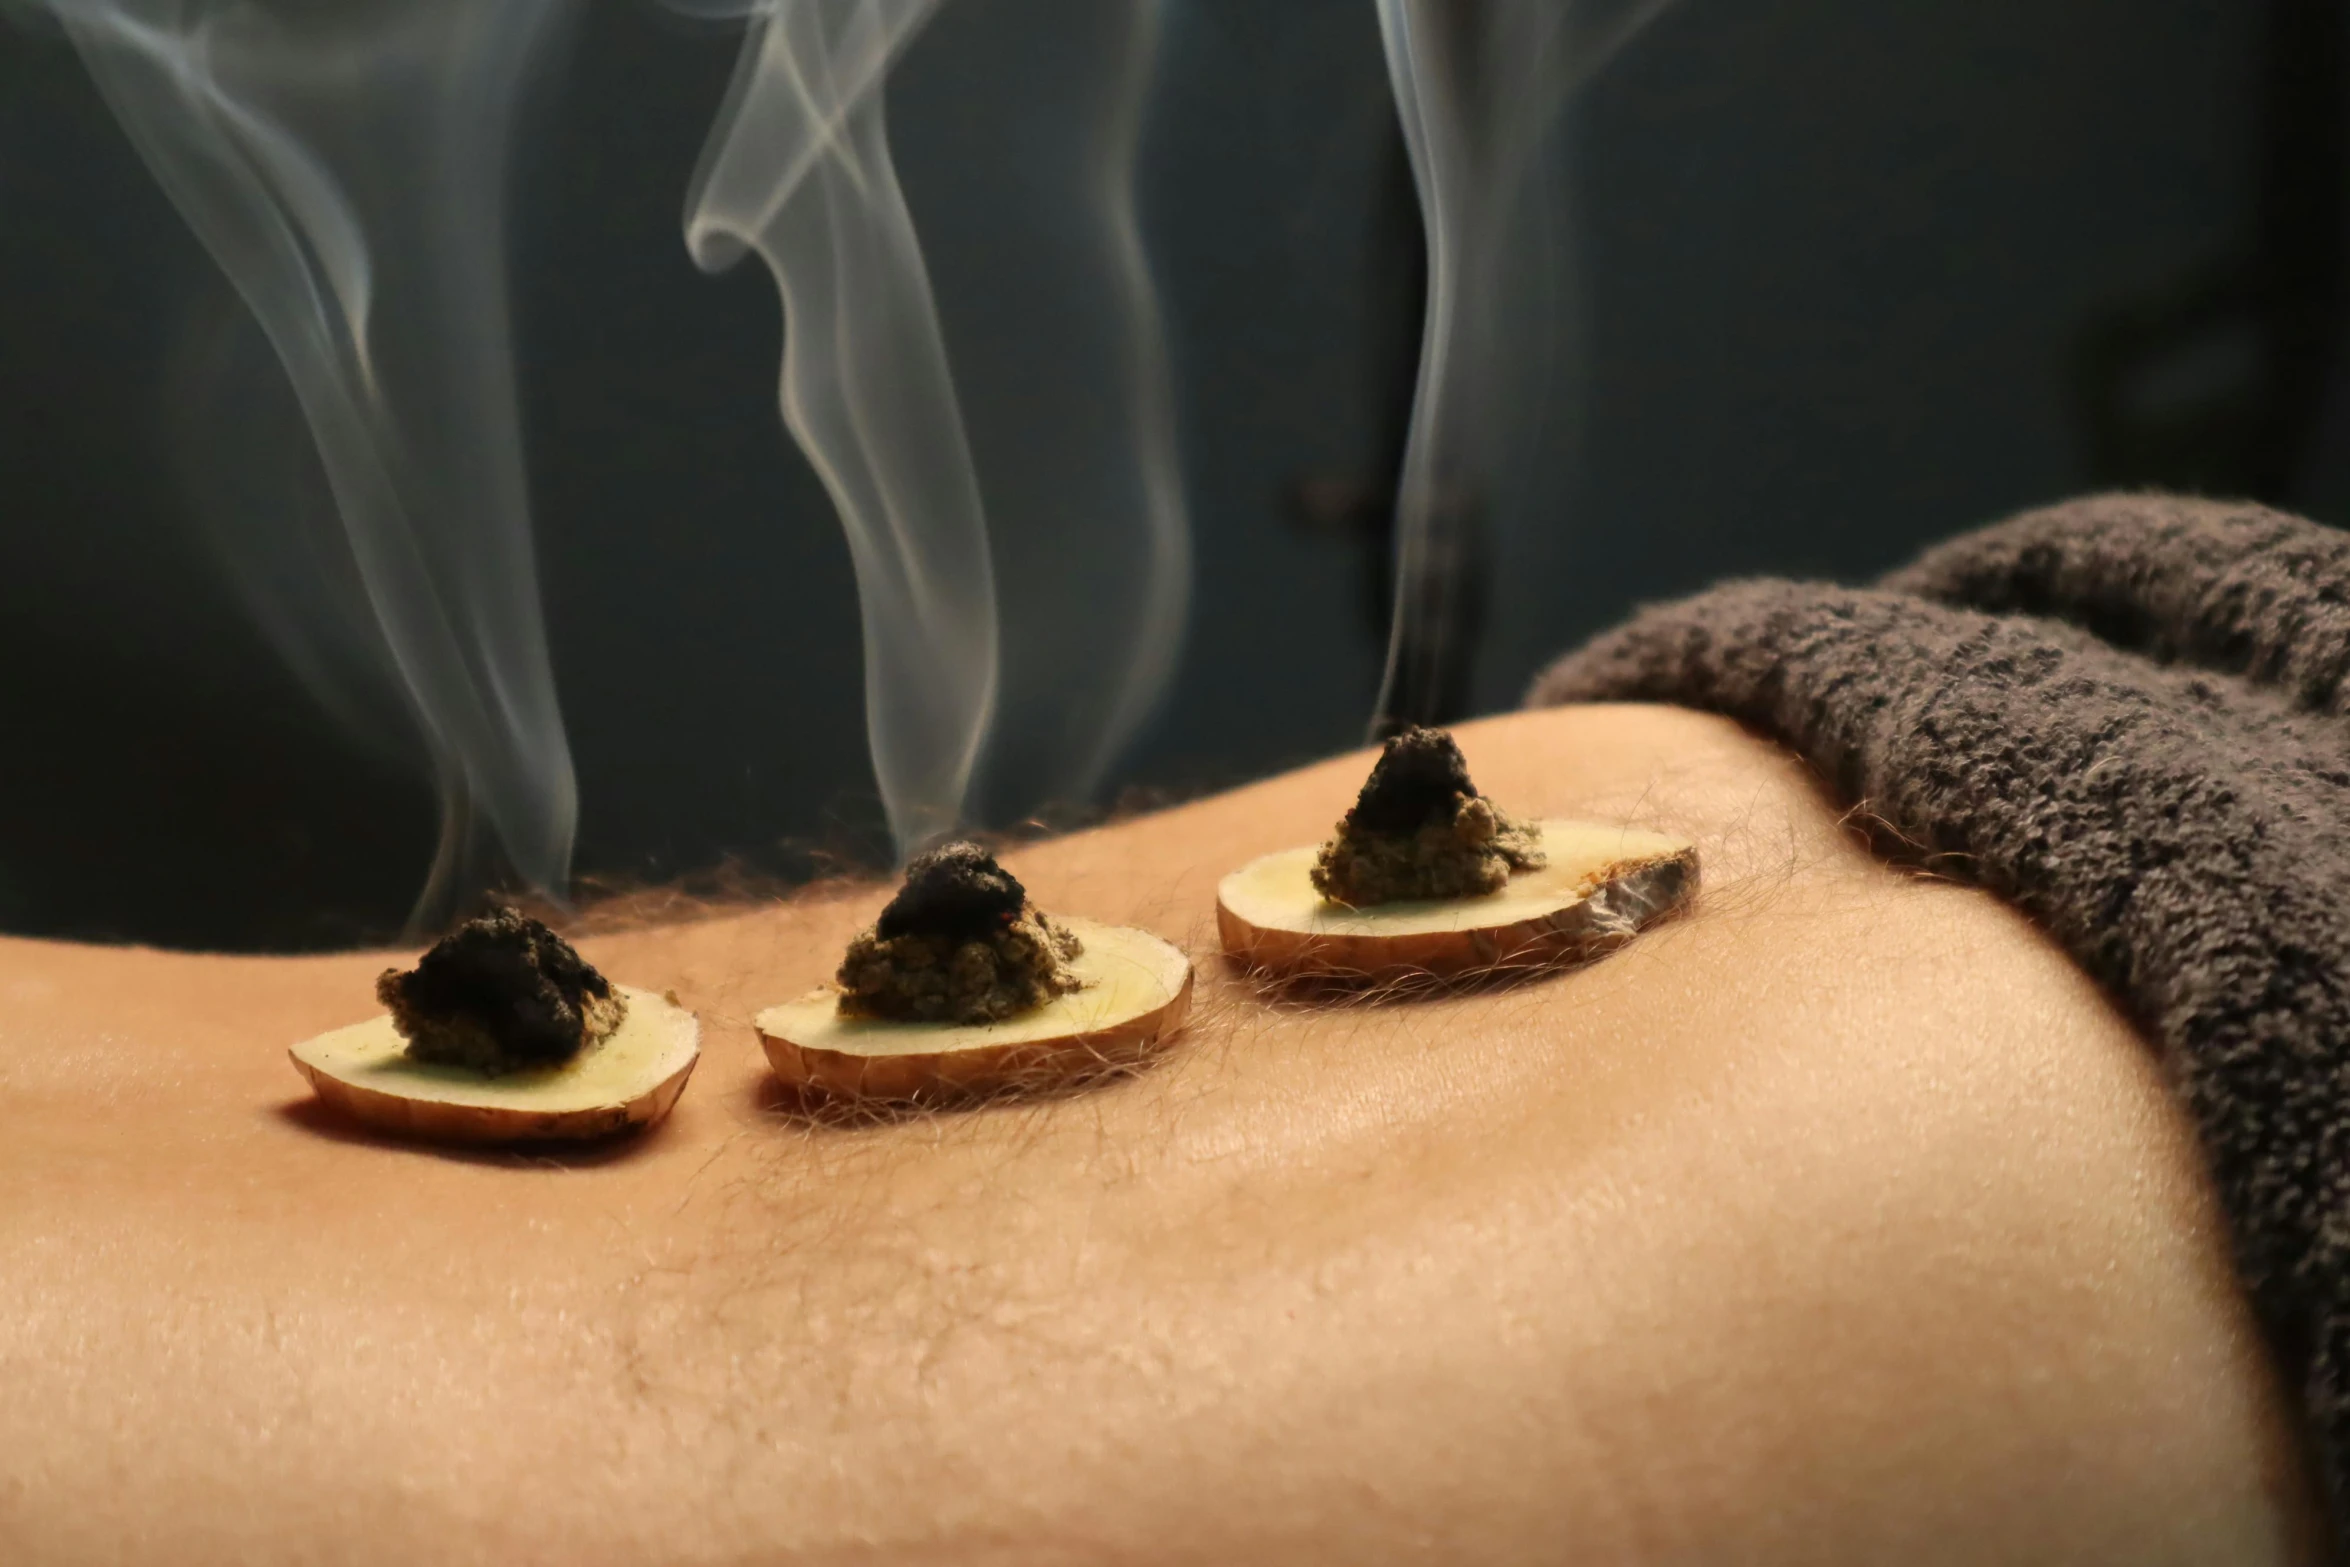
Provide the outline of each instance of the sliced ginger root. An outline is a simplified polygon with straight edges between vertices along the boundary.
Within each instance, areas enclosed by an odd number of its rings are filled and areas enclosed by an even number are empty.
[[[1179,1027],[1189,1008],[1193,970],[1182,951],[1147,931],[1043,914],[1030,903],[1021,884],[975,844],[950,844],[915,859],[900,891],[873,926],[853,940],[834,984],[759,1013],[754,1023],[777,1080],[841,1097],[892,1100],[1059,1086],[1138,1059]]]
[[[1372,983],[1547,969],[1601,955],[1685,902],[1697,882],[1696,850],[1682,840],[1617,825],[1566,820],[1520,821],[1477,793],[1450,735],[1414,727],[1389,740],[1357,801],[1328,842],[1265,856],[1228,875],[1218,888],[1218,925],[1226,954],[1252,970],[1273,977]]]
[[[1614,825],[1564,820],[1531,823],[1548,860],[1542,869],[1513,876],[1501,892],[1472,898],[1396,902],[1360,909],[1332,903],[1308,879],[1317,849],[1304,846],[1259,858],[1223,879],[1218,892],[1219,929],[1225,952],[1250,969],[1273,977],[1383,982],[1421,976],[1444,978],[1556,967],[1602,955],[1684,903],[1698,881],[1695,850],[1681,840]]]
[[[462,926],[425,955],[413,971],[387,970],[376,987],[389,1013],[297,1044],[289,1055],[322,1102],[362,1124],[394,1134],[449,1144],[589,1139],[657,1123],[675,1105],[698,1058],[699,1024],[671,998],[613,985],[541,922],[503,909]]]

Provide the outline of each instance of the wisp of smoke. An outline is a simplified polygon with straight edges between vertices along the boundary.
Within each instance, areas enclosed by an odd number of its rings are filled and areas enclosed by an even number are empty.
[[[756,9],[735,79],[689,196],[686,240],[699,265],[716,271],[755,251],[773,272],[784,301],[787,339],[781,381],[782,417],[833,497],[851,547],[860,592],[869,742],[885,808],[902,852],[954,829],[995,702],[998,632],[986,526],[923,256],[890,155],[881,87],[891,64],[929,15],[937,0],[804,0]]]
[[[1016,819],[1042,804],[1088,801],[1171,680],[1186,624],[1192,565],[1165,336],[1137,212],[1135,173],[1162,26],[1162,0],[994,0],[947,11],[909,83],[924,94],[899,153],[931,243],[950,353],[987,507],[1000,630],[997,708],[969,813],[985,823]],[[944,123],[953,137],[911,131]]]
[[[568,0],[383,0],[267,5],[255,0],[47,0],[145,160],[257,319],[297,398],[329,490],[340,539],[316,549],[324,577],[285,557],[286,527],[231,530],[229,556],[275,639],[303,663],[376,659],[386,668],[430,751],[443,802],[440,845],[414,917],[420,928],[442,924],[466,897],[506,873],[559,898],[568,881],[577,799],[538,600],[510,345],[504,243],[507,153],[518,96],[568,8]]]
[[[1189,555],[1160,322],[1134,215],[1132,171],[1157,24],[1157,0],[1013,0],[990,17],[1035,27],[1040,4],[1056,48],[1026,95],[1005,83],[1004,121],[1052,99],[1053,129],[1012,161],[975,156],[955,176],[976,185],[1019,264],[989,275],[983,323],[967,317],[953,360],[932,277],[892,155],[882,87],[937,0],[771,0],[747,7],[750,33],[688,201],[687,240],[698,263],[715,271],[755,252],[774,274],[785,305],[782,417],[830,493],[848,538],[860,590],[869,739],[877,782],[902,854],[966,821],[982,779],[992,816],[1090,792],[1172,675],[1188,594]]]
[[[1398,486],[1394,620],[1374,732],[1433,717],[1466,628],[1456,623],[1465,599],[1464,577],[1477,570],[1483,517],[1509,490],[1510,436],[1528,424],[1527,405],[1539,399],[1564,348],[1553,306],[1559,280],[1568,267],[1542,181],[1555,125],[1568,98],[1672,0],[1376,0],[1383,44],[1427,233],[1428,291],[1413,418]]]

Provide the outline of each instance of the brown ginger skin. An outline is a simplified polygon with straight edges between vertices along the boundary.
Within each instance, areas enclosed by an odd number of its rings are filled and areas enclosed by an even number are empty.
[[[415,1061],[468,1068],[490,1075],[560,1066],[616,1029],[626,1015],[626,1000],[563,939],[543,923],[507,907],[463,924],[424,954],[414,970],[385,970],[375,988]]]
[[[997,1021],[1029,1011],[1079,987],[1067,963],[1082,950],[1075,934],[1056,926],[1030,904],[1023,885],[976,844],[954,841],[916,857],[908,866],[904,884],[872,928],[853,939],[837,974],[842,1013],[899,1021],[973,1025]]]
[[[1536,830],[1519,823],[1477,792],[1456,742],[1446,732],[1411,725],[1389,739],[1356,801],[1321,850],[1310,874],[1313,887],[1334,902],[1358,908],[1406,900],[1438,900],[1483,896],[1499,891],[1515,871],[1539,868],[1545,861]]]

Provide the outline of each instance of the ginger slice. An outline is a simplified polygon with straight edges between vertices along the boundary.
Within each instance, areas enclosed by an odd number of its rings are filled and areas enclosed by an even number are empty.
[[[323,1103],[370,1127],[419,1140],[465,1144],[588,1139],[655,1124],[668,1114],[685,1087],[699,1054],[699,1025],[695,1016],[673,1000],[654,993],[612,985],[627,1010],[618,1025],[559,1064],[497,1072],[417,1060],[389,1014],[316,1037],[291,1048],[292,1061]]]
[[[831,985],[759,1013],[754,1022],[776,1078],[786,1085],[816,1088],[837,1096],[885,1100],[982,1094],[1002,1089],[1057,1086],[1139,1059],[1180,1026],[1190,1008],[1192,967],[1182,950],[1147,931],[1055,916],[1053,922],[1075,936],[1078,952],[1064,961],[1072,986],[1025,1010],[987,1022],[907,1021],[868,1015],[842,1005],[842,992]]]
[[[1618,825],[1545,819],[1524,826],[1537,842],[1542,863],[1512,875],[1497,891],[1479,896],[1349,906],[1329,900],[1314,883],[1319,847],[1299,847],[1259,858],[1224,878],[1218,889],[1219,928],[1225,952],[1248,968],[1270,976],[1369,982],[1549,968],[1599,956],[1685,903],[1697,884],[1697,856],[1690,843]]]
[[[465,922],[425,953],[412,970],[385,970],[375,989],[388,1014],[293,1046],[292,1060],[322,1100],[363,1123],[402,1135],[447,1142],[531,1141],[596,1137],[661,1120],[681,1093],[698,1055],[699,1023],[674,1001],[613,985],[557,933],[538,920],[507,907]]]

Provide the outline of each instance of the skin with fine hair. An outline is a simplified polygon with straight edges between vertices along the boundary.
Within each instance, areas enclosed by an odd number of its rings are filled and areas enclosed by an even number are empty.
[[[357,1135],[308,1107],[282,1046],[363,1014],[382,953],[280,961],[0,941],[0,1065],[13,1115],[0,1157],[0,1555],[13,1562],[1504,1562],[2296,1562],[2317,1556],[2292,1414],[2257,1343],[2192,1143],[2141,1039],[2036,930],[1992,898],[1880,865],[1794,763],[1728,723],[1667,709],[1599,706],[1512,716],[1457,731],[1480,788],[1532,816],[1618,817],[1695,840],[1706,878],[1697,908],[1588,969],[1499,990],[1332,1005],[1258,992],[1211,957],[1215,881],[1249,857],[1318,838],[1364,777],[1362,754],[1012,857],[1039,905],[1154,929],[1203,954],[1192,1025],[1154,1067],[1090,1091],[975,1110],[848,1122],[770,1090],[748,1016],[819,981],[892,890],[878,885],[582,940],[583,954],[618,983],[677,991],[706,1024],[701,1073],[669,1122],[637,1144],[564,1158],[442,1153]]]

